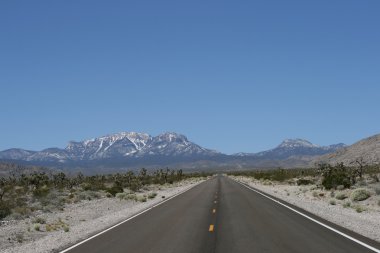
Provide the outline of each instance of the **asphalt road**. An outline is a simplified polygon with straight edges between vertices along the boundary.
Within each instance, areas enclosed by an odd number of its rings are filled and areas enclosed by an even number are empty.
[[[142,214],[127,222],[68,251],[72,253],[102,252],[117,253],[130,253],[148,252],[163,253],[214,252],[221,253],[244,252],[276,252],[339,253],[349,253],[374,252],[322,226],[317,224],[257,193],[225,177],[219,176],[205,182],[182,194]],[[317,218],[325,223],[338,229],[379,249],[379,243],[377,243]]]

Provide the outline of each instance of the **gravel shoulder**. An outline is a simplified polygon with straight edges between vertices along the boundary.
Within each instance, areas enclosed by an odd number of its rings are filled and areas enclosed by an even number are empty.
[[[250,177],[238,176],[229,176],[232,178],[278,198],[334,223],[374,240],[380,242],[380,197],[373,193],[371,197],[364,201],[357,202],[351,201],[347,198],[342,200],[337,199],[338,194],[346,194],[348,197],[352,190],[348,190],[336,192],[318,189],[315,185],[308,185],[300,186],[281,183],[260,181]]]
[[[146,202],[114,198],[103,198],[91,200],[86,200],[65,206],[64,210],[48,213],[36,212],[29,218],[21,220],[12,220],[6,221],[0,224],[0,252],[14,253],[19,252],[25,253],[32,252],[58,252],[77,242],[86,238],[132,216],[137,213],[164,200],[169,197],[186,190],[204,181],[204,179],[196,178],[192,178],[169,185],[152,185],[147,187],[137,195],[143,195],[147,196],[153,192],[157,194],[153,199],[147,198]]]

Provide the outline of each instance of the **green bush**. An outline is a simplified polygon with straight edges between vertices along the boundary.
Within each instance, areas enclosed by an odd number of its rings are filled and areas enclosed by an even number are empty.
[[[320,164],[318,170],[321,174],[323,178],[322,181],[322,185],[327,189],[337,189],[337,187],[342,185],[344,188],[348,188],[351,186],[351,182],[352,176],[350,170],[342,163],[340,163],[335,166],[332,166],[328,164]]]
[[[366,189],[360,188],[358,189],[356,189],[352,192],[350,197],[352,201],[362,201],[368,199],[370,196],[370,191],[369,193]]]
[[[110,188],[107,188],[106,191],[107,192],[111,194],[113,196],[114,196],[118,193],[122,193],[123,192],[123,188],[122,187],[118,185],[115,185]]]
[[[339,200],[343,200],[347,198],[347,195],[344,193],[340,193],[336,194],[335,198]]]
[[[360,213],[366,210],[366,208],[362,206],[358,205],[357,205],[355,206],[354,207],[355,211],[359,213]]]
[[[128,198],[127,197],[127,193],[123,192],[119,193],[121,192],[119,192],[115,194],[115,197],[121,200]]]
[[[40,224],[34,224],[34,230],[39,231],[40,231]]]
[[[63,225],[63,228],[64,232],[69,232],[69,226],[67,225]]]
[[[129,200],[137,201],[137,195],[135,194],[128,194],[126,198]]]
[[[150,193],[148,196],[149,199],[152,199],[156,197],[157,195],[157,193]]]
[[[349,208],[351,206],[351,202],[345,202],[343,205],[344,208]]]
[[[142,202],[146,202],[147,200],[146,196],[138,196],[137,199],[137,201]]]
[[[343,173],[333,173],[329,175],[327,175],[325,176],[322,181],[322,185],[327,189],[329,190],[330,189],[337,188],[337,186],[342,185],[345,187],[343,188],[348,188],[351,186],[349,178]]]

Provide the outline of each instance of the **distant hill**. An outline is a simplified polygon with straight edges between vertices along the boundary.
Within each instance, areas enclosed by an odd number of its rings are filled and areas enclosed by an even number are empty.
[[[279,145],[275,148],[257,153],[239,153],[235,155],[240,156],[246,156],[258,158],[262,160],[284,160],[299,157],[299,158],[303,157],[304,158],[313,156],[317,156],[333,152],[347,146],[343,143],[326,146],[319,146],[308,141],[303,139],[286,139]]]
[[[316,163],[323,162],[330,163],[334,164],[343,162],[344,164],[348,165],[358,159],[361,159],[368,164],[380,164],[380,134],[379,134],[361,140],[357,142],[352,145],[339,150],[330,154],[325,155],[317,158],[312,161],[312,163]]]

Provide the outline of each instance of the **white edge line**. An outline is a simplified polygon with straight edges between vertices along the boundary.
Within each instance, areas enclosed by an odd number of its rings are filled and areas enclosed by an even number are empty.
[[[206,180],[195,184],[189,188],[179,192],[172,196],[147,208],[140,212],[106,229],[100,232],[71,246],[61,251],[59,251],[59,253],[63,253],[67,252],[92,239],[113,229],[134,218],[168,201],[190,190],[196,186],[208,180],[207,178]]]
[[[234,179],[231,179],[238,183],[247,188],[271,200],[283,206],[300,215],[324,227],[336,233],[365,247],[375,252],[380,253],[380,250],[373,247],[365,243],[346,234],[338,230],[319,221],[295,209],[271,197],[258,191],[253,188]]]

